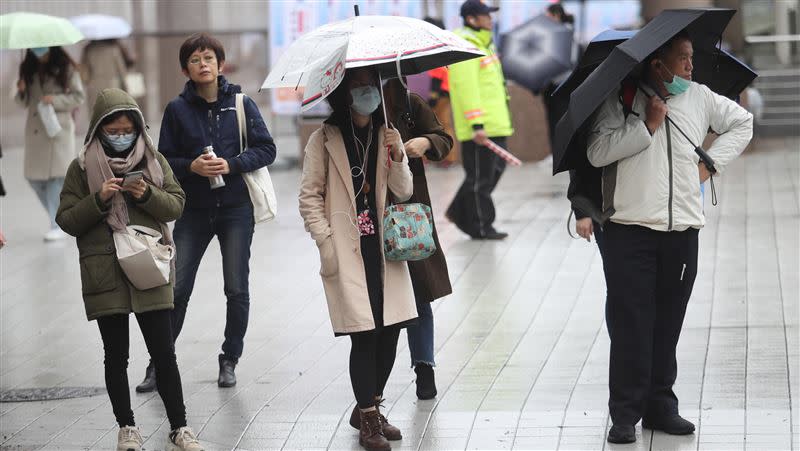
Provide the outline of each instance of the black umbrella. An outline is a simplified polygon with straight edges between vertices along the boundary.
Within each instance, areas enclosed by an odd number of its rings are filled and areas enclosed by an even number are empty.
[[[573,31],[568,27],[544,15],[539,15],[505,34],[501,38],[500,52],[504,76],[535,92],[542,90],[552,79],[568,70],[572,67],[571,60],[573,37]]]
[[[692,80],[707,86],[713,91],[734,100],[758,76],[752,69],[725,50],[714,49],[712,53],[697,51],[694,58]],[[615,47],[636,34],[636,30],[629,31],[607,30],[597,36],[589,43],[580,60],[568,78],[555,89],[550,100],[549,105],[556,117],[562,117],[568,108],[571,94],[608,56]],[[585,142],[573,139],[564,157],[559,161],[557,167],[554,157],[554,173],[578,167],[585,162]]]
[[[661,13],[631,38],[614,47],[603,62],[571,93],[568,108],[556,126],[553,151],[553,166],[554,174],[570,168],[570,160],[581,160],[581,153],[585,159],[585,145],[580,138],[584,133],[584,123],[613,91],[618,88],[621,82],[638,69],[644,60],[675,35],[684,30],[689,34],[696,52],[714,54],[726,26],[736,11],[731,9],[711,8],[713,9],[691,9],[667,10]],[[705,162],[711,163],[710,159],[701,155]],[[713,169],[713,163],[709,169]]]

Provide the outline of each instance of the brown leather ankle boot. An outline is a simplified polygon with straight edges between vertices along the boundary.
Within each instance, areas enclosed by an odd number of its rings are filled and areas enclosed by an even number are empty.
[[[375,399],[376,401],[375,406],[382,424],[382,431],[384,435],[388,440],[393,441],[397,441],[402,439],[402,434],[400,430],[395,426],[390,424],[385,416],[381,414],[380,409],[384,400],[379,395]]]
[[[359,441],[360,445],[368,451],[391,451],[391,445],[383,434],[381,420],[377,410],[371,410],[366,412],[362,411],[360,417],[360,424]]]

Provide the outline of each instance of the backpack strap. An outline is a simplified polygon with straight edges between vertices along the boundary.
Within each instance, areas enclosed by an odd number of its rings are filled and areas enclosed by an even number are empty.
[[[636,112],[633,111],[633,103],[638,88],[634,79],[626,78],[622,83],[619,92],[619,100],[623,108],[623,112],[626,119],[631,114],[639,116]]]
[[[235,96],[235,103],[238,126],[240,146],[240,155],[247,147],[247,139],[246,120],[246,116],[244,108],[244,99],[245,95],[242,93],[237,93]]]

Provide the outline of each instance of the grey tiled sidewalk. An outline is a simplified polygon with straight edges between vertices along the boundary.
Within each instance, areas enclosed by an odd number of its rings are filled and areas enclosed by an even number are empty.
[[[473,242],[442,218],[439,226],[455,289],[454,295],[435,303],[438,399],[417,402],[404,333],[401,340],[397,363],[386,392],[388,416],[405,434],[393,449],[732,450],[798,450],[800,345],[798,335],[800,220],[799,210],[800,144],[797,140],[760,141],[718,180],[719,207],[707,205],[708,225],[700,234],[700,268],[679,348],[679,375],[676,387],[683,415],[698,424],[695,436],[673,437],[636,428],[640,438],[635,445],[612,446],[605,443],[608,351],[609,342],[603,319],[604,282],[597,247],[566,235],[566,176],[551,177],[546,163],[508,170],[496,193],[500,228],[512,234],[505,242]],[[186,322],[177,350],[190,422],[210,449],[359,449],[356,432],[346,422],[354,401],[347,372],[349,340],[332,336],[319,277],[317,250],[301,226],[296,199],[299,171],[273,174],[281,203],[280,220],[258,228],[253,246],[251,320],[236,389],[216,388],[217,354],[223,331],[224,305],[219,248],[213,243],[201,268]],[[1,201],[2,228],[10,242],[0,253],[0,387],[103,386],[102,346],[96,324],[86,322],[80,295],[79,269],[74,241],[43,244],[46,218],[21,174],[21,150],[6,149],[2,164],[2,176],[10,195]],[[56,401],[0,404],[0,442],[3,449],[114,449],[117,429],[106,396]],[[159,396],[131,394],[137,421],[147,438],[146,449],[163,449],[168,426]],[[429,170],[435,210],[438,218],[462,179],[461,169]],[[148,358],[137,326],[131,321],[130,387],[140,381]]]

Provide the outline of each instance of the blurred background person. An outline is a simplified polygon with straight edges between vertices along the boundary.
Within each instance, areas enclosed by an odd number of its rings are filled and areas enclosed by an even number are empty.
[[[453,144],[450,150],[442,160],[440,160],[440,164],[445,167],[449,166],[458,160],[460,153],[460,146],[456,138],[452,117],[452,108],[450,100],[448,66],[443,66],[428,71],[430,82],[428,103],[433,112],[447,134],[451,137]],[[446,29],[442,20],[430,17],[426,17],[424,20],[442,29]]]
[[[422,156],[432,161],[443,161],[451,151],[453,139],[445,130],[428,104],[418,95],[409,93],[397,78],[390,80],[385,87],[385,101],[390,122],[395,125],[404,143],[414,181],[414,190],[409,203],[421,203],[431,207],[431,201]],[[416,394],[419,399],[433,399],[437,394],[434,373],[434,321],[431,302],[451,294],[452,290],[447,264],[432,217],[432,232],[437,251],[426,259],[407,262],[413,286],[418,315],[418,323],[409,326],[407,330],[411,362],[416,374]]]
[[[465,179],[448,209],[446,215],[458,228],[474,239],[498,240],[506,238],[508,234],[494,229],[495,209],[491,194],[505,169],[505,160],[487,148],[490,139],[501,147],[506,147],[506,138],[513,134],[509,105],[509,98],[501,65],[493,40],[491,13],[496,12],[498,8],[488,6],[477,0],[466,0],[460,10],[464,26],[454,32],[480,49],[486,56],[451,65],[449,69],[449,87],[457,138],[461,142],[462,160],[465,171]]]
[[[126,90],[125,78],[130,68],[134,65],[135,61],[130,55],[124,44],[117,39],[108,39],[91,41],[84,47],[81,58],[81,71],[83,80],[86,84],[87,96],[87,105],[93,105],[98,93],[105,88],[116,88]],[[91,117],[91,108],[88,113]]]
[[[46,241],[58,240],[66,236],[57,225],[55,219],[59,203],[59,197],[67,169],[76,154],[75,143],[75,124],[71,112],[85,101],[84,89],[75,63],[60,46],[28,49],[20,66],[15,101],[28,110],[25,129],[24,175],[31,185],[49,216],[49,231],[43,236]],[[62,130],[52,138],[48,136],[37,108],[40,102],[53,107]]]

